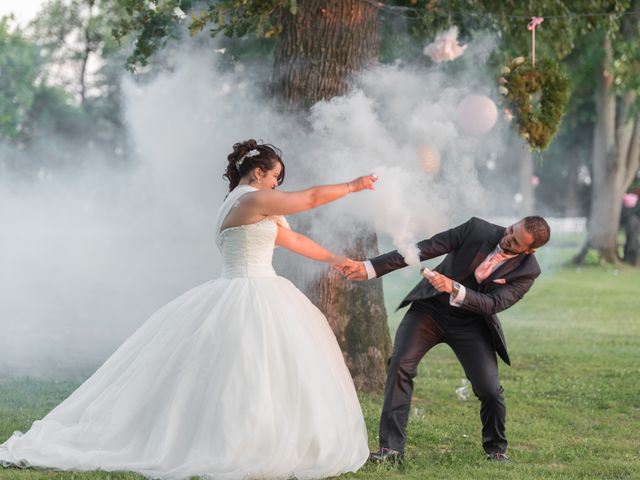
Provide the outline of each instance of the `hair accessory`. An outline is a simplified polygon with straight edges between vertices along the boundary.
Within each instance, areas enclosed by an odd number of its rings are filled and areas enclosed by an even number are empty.
[[[245,159],[248,158],[254,157],[259,155],[261,153],[256,149],[252,149],[241,157],[239,161],[236,164],[236,169],[239,171]]]

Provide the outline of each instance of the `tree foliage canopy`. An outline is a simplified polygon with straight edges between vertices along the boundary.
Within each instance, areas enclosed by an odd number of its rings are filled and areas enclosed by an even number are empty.
[[[503,38],[502,49],[505,56],[518,56],[530,51],[530,34],[526,27],[532,16],[549,16],[539,28],[538,48],[541,56],[563,59],[574,49],[578,38],[594,30],[619,31],[622,16],[630,7],[630,0],[488,0],[397,0],[384,3],[375,2],[387,17],[402,17],[411,36],[418,42],[431,37],[437,32],[455,25],[459,27],[463,37],[482,30],[498,32]],[[149,56],[175,32],[176,25],[183,20],[183,12],[191,13],[189,29],[193,35],[209,26],[211,35],[222,33],[229,36],[253,35],[273,39],[282,29],[282,15],[286,10],[294,14],[305,5],[297,0],[211,0],[197,3],[192,0],[115,0],[127,11],[127,18],[123,18],[114,33],[118,38],[130,32],[136,32],[138,41],[129,60],[129,66],[145,65]]]
[[[0,139],[16,141],[23,135],[24,129],[36,97],[36,81],[40,73],[41,62],[38,48],[27,40],[19,30],[10,28],[10,17],[2,17],[0,21]]]

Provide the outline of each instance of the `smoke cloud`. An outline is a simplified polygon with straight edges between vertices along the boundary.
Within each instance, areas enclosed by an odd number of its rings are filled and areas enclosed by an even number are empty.
[[[466,94],[477,93],[495,97],[495,80],[478,77],[478,66],[485,62],[495,43],[491,37],[481,36],[465,50],[454,75],[443,66],[378,65],[360,76],[348,94],[313,106],[306,126],[276,111],[262,95],[268,68],[237,64],[231,71],[216,64],[224,53],[211,46],[195,52],[186,48],[177,57],[174,68],[144,83],[123,77],[126,123],[136,160],[132,165],[114,167],[113,153],[78,146],[68,152],[83,166],[76,171],[45,170],[29,181],[2,176],[0,192],[0,375],[47,374],[94,368],[158,308],[187,289],[218,276],[220,260],[214,241],[215,215],[228,189],[222,177],[233,143],[254,137],[282,148],[287,169],[286,191],[329,182],[344,182],[373,171],[380,177],[375,191],[356,194],[302,216],[313,238],[340,253],[357,224],[377,230],[382,242],[400,250],[410,264],[418,264],[414,243],[473,215],[511,214],[509,180],[497,178],[514,138],[503,118],[489,133],[479,137],[468,135],[456,125],[456,107]],[[426,172],[419,153],[426,147],[437,150],[440,165]],[[285,256],[285,262],[301,262],[299,257]]]

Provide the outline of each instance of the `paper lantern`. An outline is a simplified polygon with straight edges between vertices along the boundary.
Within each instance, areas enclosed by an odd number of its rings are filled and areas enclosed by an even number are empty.
[[[459,105],[457,111],[457,117],[458,123],[462,129],[468,133],[475,135],[483,134],[489,131],[496,123],[498,113],[495,103],[489,98],[485,96],[472,94],[465,97]]]
[[[431,146],[422,146],[419,150],[418,154],[421,166],[424,171],[429,174],[435,176],[439,172],[440,166],[440,155],[437,149]]]

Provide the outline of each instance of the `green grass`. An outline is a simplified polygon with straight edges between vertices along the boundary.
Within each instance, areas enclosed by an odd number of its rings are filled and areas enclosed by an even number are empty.
[[[524,300],[501,316],[509,345],[513,366],[500,365],[507,404],[507,431],[512,462],[496,464],[485,461],[480,443],[480,424],[477,400],[459,401],[455,393],[464,373],[449,348],[442,344],[428,354],[420,365],[408,432],[407,461],[401,466],[366,465],[356,474],[343,475],[340,479],[640,479],[640,270],[594,266],[580,269],[559,266],[576,249],[559,247],[548,250],[541,259],[545,271]],[[83,379],[74,377],[64,381],[22,379],[6,379],[0,386],[0,437],[7,438],[14,429],[24,430],[68,395]],[[98,472],[77,473],[34,470],[0,469],[0,479],[116,479],[129,480],[143,478],[135,474]],[[391,327],[394,331],[403,313],[394,313],[393,309],[415,281],[416,275],[407,276],[396,272],[384,280]],[[380,395],[362,395],[361,400],[369,431],[371,448],[377,446],[377,422],[382,400]]]

